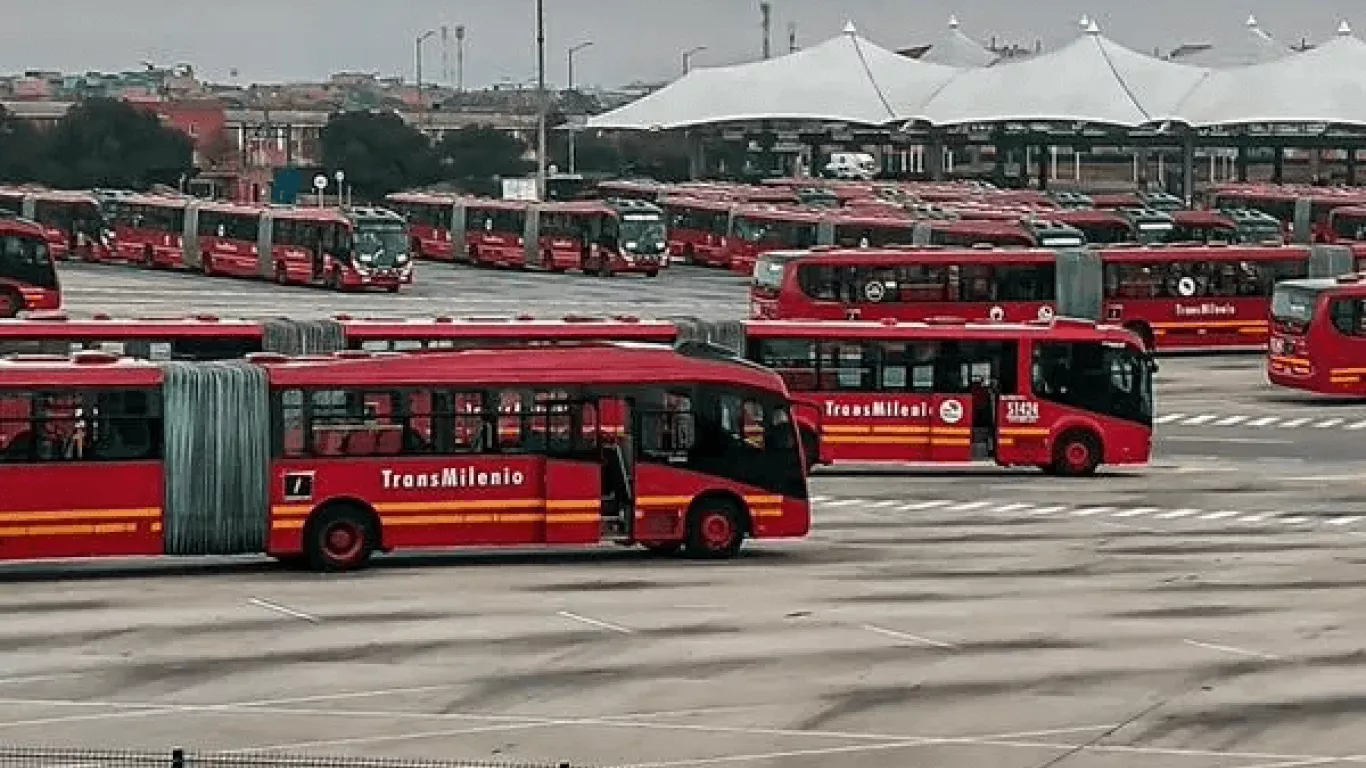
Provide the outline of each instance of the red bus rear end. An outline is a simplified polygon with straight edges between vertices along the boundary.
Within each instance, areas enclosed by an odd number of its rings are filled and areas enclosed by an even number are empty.
[[[414,259],[450,262],[464,259],[464,253],[457,253],[456,239],[453,235],[455,210],[459,202],[464,199],[458,196],[441,194],[404,192],[391,194],[385,197],[386,206],[396,211],[406,219],[410,241],[410,253]]]
[[[12,317],[25,310],[55,310],[61,307],[62,299],[59,281],[47,237],[42,226],[34,222],[0,213],[0,318]]]
[[[660,204],[665,214],[668,226],[668,243],[671,256],[685,263],[706,266],[729,268],[726,243],[733,203],[727,198],[685,197],[665,197]]]
[[[746,325],[747,357],[780,373],[800,407],[797,412],[810,462],[828,464],[882,462],[945,464],[988,461],[1004,466],[1035,466],[1062,475],[1088,475],[1101,465],[1143,464],[1150,459],[1153,417],[1153,363],[1136,338],[1122,329],[1077,320],[1029,324],[978,324],[947,320],[933,323],[751,322]]]
[[[107,202],[109,224],[112,230],[114,243],[106,255],[109,260],[135,264],[148,268],[186,268],[185,245],[189,199],[146,195],[132,195]]]
[[[1276,286],[1271,305],[1272,332],[1267,357],[1267,378],[1275,385],[1316,394],[1351,397],[1366,397],[1366,282],[1359,273],[1337,277],[1287,281]]]
[[[757,261],[762,254],[772,251],[814,247],[819,243],[820,213],[812,210],[763,205],[737,206],[731,217],[731,228],[725,244],[728,265],[731,271],[748,277],[752,275]]]

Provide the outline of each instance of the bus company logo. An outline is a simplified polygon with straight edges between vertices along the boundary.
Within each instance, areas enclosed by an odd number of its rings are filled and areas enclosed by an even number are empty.
[[[923,418],[928,415],[928,409],[925,403],[906,403],[893,400],[882,400],[864,403],[843,403],[826,399],[824,403],[824,415],[828,417],[847,418]]]
[[[1175,314],[1179,317],[1231,316],[1236,314],[1236,309],[1232,304],[1202,303],[1191,305],[1176,305]]]
[[[447,467],[432,472],[405,473],[386,468],[380,470],[382,489],[387,490],[452,489],[515,487],[526,484],[526,474],[507,466],[491,469],[485,469],[468,465]]]

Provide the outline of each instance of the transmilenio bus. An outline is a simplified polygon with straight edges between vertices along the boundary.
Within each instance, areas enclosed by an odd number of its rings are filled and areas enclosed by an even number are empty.
[[[235,362],[154,364],[89,351],[73,358],[12,356],[0,361],[0,528],[0,559],[264,553],[331,572],[361,568],[376,551],[476,546],[639,544],[661,553],[685,548],[696,557],[736,556],[746,538],[801,537],[809,530],[810,510],[801,448],[783,381],[770,371],[703,346],[693,355],[656,347],[604,345],[400,354],[341,353],[341,357],[289,358],[266,354]]]
[[[1366,396],[1366,279],[1360,273],[1328,278],[1288,281],[1277,286],[1271,305],[1272,331],[1267,360],[1267,375],[1272,384],[1318,394],[1357,397]]]
[[[12,317],[25,310],[54,310],[60,308],[62,300],[60,286],[49,245],[42,227],[34,222],[14,217],[0,211],[0,318]]]

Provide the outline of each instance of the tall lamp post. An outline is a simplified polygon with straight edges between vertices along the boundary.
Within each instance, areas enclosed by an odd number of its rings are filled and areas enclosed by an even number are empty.
[[[436,30],[429,30],[416,37],[415,44],[416,84],[418,103],[419,101],[420,116],[425,110],[425,104],[423,94],[423,45],[425,41],[436,35]]]
[[[687,74],[690,70],[692,56],[703,51],[707,50],[707,46],[697,46],[682,53],[683,74]]]
[[[593,41],[585,41],[568,49],[568,78],[567,89],[572,94],[575,85],[574,74],[574,62],[576,53],[593,45]],[[568,137],[568,170],[571,175],[576,172],[576,126],[570,123]]]
[[[545,45],[544,0],[536,0],[536,25],[538,97],[537,144],[537,198],[544,201],[547,197],[547,100],[545,76]]]

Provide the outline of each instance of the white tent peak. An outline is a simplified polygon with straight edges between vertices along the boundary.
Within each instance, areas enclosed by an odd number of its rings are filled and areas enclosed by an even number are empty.
[[[1091,26],[1092,22],[1089,16],[1084,14],[1080,19],[1078,23],[1080,28],[1084,30]]]
[[[949,26],[931,43],[928,51],[919,59],[924,62],[939,64],[965,69],[989,66],[998,60],[999,56],[971,38],[959,28],[957,16],[951,18]]]
[[[1259,25],[1255,15],[1249,15],[1244,25],[1251,29],[1256,29]]]
[[[858,34],[857,29],[852,20],[847,21],[843,29],[843,34],[852,36],[856,36]]]
[[[1094,20],[1090,20],[1085,29],[1086,34],[1095,36],[1100,34],[1100,29],[1098,25]]]
[[[1349,36],[1353,33],[1350,24],[1345,20],[1340,23],[1336,33],[1340,36]]]
[[[957,16],[950,15],[948,22],[948,27],[951,29],[958,29],[960,25]]]

